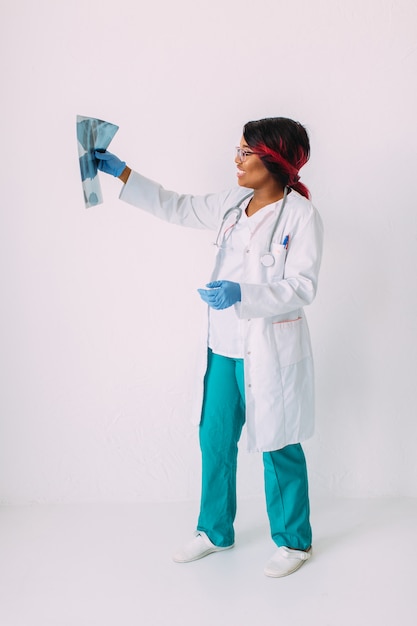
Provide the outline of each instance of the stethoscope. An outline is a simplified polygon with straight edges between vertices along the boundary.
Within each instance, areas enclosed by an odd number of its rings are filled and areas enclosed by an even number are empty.
[[[268,248],[266,252],[262,255],[260,260],[262,265],[266,267],[270,267],[274,265],[275,261],[275,257],[271,250],[274,237],[282,214],[286,203],[288,192],[288,187],[285,187],[281,207],[270,236]],[[232,213],[236,213],[236,221],[228,228],[230,229],[235,227],[241,218],[243,210],[242,210],[241,206],[249,197],[253,196],[253,192],[243,197],[237,205],[227,210],[223,217],[214,245],[219,248],[221,247],[220,240],[224,225]],[[223,235],[223,241],[225,237],[225,232]]]

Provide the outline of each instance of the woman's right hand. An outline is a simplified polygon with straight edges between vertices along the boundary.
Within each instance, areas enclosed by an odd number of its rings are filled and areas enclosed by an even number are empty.
[[[115,155],[109,152],[105,151],[95,150],[94,155],[98,162],[98,169],[101,171],[111,175],[115,177],[119,177],[126,168],[126,163],[122,161]]]

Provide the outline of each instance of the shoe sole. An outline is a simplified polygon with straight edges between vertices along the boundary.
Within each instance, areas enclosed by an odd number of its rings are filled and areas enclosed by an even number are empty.
[[[292,574],[302,567],[301,566],[307,561],[300,561],[300,563],[291,570],[284,573],[278,573],[272,570],[269,570],[265,568],[264,573],[266,576],[275,578],[279,578],[288,576]]]
[[[304,564],[311,559],[307,559],[303,560],[299,560],[301,561],[290,571],[288,571],[284,573],[277,573],[276,571],[272,570],[268,570],[268,568],[264,568],[264,574],[269,577],[278,578],[289,576],[299,570],[302,566]],[[306,551],[310,554],[310,558],[311,558],[312,552],[312,548]]]
[[[226,547],[213,548],[209,548],[205,551],[192,558],[188,558],[182,559],[177,557],[172,557],[174,562],[179,563],[184,563],[193,562],[197,560],[199,560],[211,554],[221,552],[232,549],[234,547],[234,543],[233,545]]]

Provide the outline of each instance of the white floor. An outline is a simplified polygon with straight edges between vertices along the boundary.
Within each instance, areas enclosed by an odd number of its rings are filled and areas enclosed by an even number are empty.
[[[264,577],[263,566],[275,548],[269,537],[263,501],[257,499],[240,503],[236,527],[236,548],[189,564],[174,564],[170,557],[173,550],[193,530],[197,506],[193,503],[135,504],[36,505],[28,507],[4,507],[0,509],[0,626],[152,626],[156,625],[241,626],[256,624],[339,626],[415,626],[417,622],[415,603],[417,592],[416,564],[417,560],[417,499],[355,500],[313,500],[314,556],[298,572],[282,580]]]

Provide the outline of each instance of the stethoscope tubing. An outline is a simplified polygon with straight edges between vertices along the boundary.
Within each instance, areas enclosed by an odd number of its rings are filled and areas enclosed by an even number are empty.
[[[253,196],[253,191],[243,197],[236,206],[234,206],[228,209],[223,216],[221,224],[218,231],[216,239],[214,243],[215,247],[220,247],[219,242],[220,237],[225,223],[231,214],[235,212],[237,213],[236,221],[233,225],[233,228],[238,223],[240,219],[242,214],[242,210],[241,206],[249,197]]]
[[[266,267],[274,265],[275,258],[271,250],[273,241],[286,203],[288,192],[288,187],[285,187],[282,203],[278,216],[275,221],[270,237],[267,251],[261,256],[261,263]],[[242,212],[241,206],[249,197],[254,196],[252,192],[243,197],[237,205],[232,207],[225,212],[214,244],[216,247],[220,247],[219,240],[225,223],[231,214],[235,212],[237,213],[236,221],[230,228],[234,228],[241,218]]]

